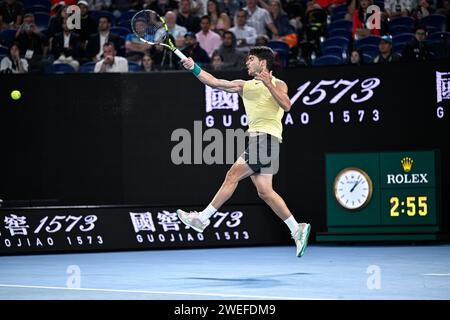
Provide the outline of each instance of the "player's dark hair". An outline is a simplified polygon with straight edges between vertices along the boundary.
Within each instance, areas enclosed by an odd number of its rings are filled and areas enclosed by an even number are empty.
[[[264,46],[258,46],[250,49],[250,50],[247,57],[251,55],[255,56],[260,60],[266,60],[267,70],[271,71],[273,66],[274,60],[274,53],[272,49],[268,47]]]

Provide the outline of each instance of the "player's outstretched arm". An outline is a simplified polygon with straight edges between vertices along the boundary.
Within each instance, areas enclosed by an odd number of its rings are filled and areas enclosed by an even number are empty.
[[[218,79],[209,73],[202,69],[197,65],[195,63],[192,59],[193,58],[189,58],[182,61],[185,68],[193,72],[201,82],[213,88],[217,88],[225,91],[233,93],[237,92],[238,93],[242,93],[243,88],[245,81],[243,80],[236,80],[230,81],[222,79]]]

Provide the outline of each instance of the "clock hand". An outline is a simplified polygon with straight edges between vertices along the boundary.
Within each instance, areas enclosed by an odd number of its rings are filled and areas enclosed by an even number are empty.
[[[350,191],[351,192],[353,192],[356,187],[359,183],[361,181],[358,180],[355,184]]]

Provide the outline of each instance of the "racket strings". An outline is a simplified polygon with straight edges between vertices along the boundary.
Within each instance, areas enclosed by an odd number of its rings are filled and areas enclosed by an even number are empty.
[[[154,43],[163,43],[166,39],[166,32],[164,24],[156,13],[149,11],[145,11],[135,16],[132,21],[132,27],[135,34],[142,39]]]

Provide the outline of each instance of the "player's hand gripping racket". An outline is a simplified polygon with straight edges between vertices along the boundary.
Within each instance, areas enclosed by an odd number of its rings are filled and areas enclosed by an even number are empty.
[[[159,45],[167,48],[173,52],[181,59],[188,59],[182,52],[178,50],[172,42],[169,36],[168,29],[167,25],[164,19],[158,15],[155,11],[149,10],[141,10],[134,15],[131,21],[132,30],[137,37],[142,41],[151,45]]]

